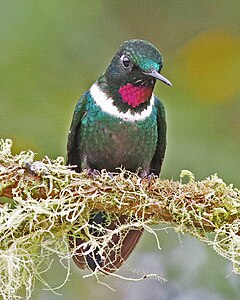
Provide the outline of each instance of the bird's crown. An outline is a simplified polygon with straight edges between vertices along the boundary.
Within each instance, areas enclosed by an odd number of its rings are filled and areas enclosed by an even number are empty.
[[[148,72],[153,69],[155,70],[159,70],[162,66],[163,60],[161,55],[157,48],[150,43],[143,40],[134,39],[126,41],[122,44],[117,52],[119,56],[123,56],[128,58],[131,62],[145,72]]]

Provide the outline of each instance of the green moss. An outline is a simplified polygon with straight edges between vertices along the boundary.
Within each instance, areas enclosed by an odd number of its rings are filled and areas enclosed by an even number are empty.
[[[85,240],[85,249],[97,249],[102,254],[114,234],[120,235],[119,241],[115,247],[118,252],[125,235],[130,229],[144,228],[158,237],[150,225],[160,223],[170,223],[177,232],[188,233],[209,245],[219,254],[232,262],[234,272],[240,273],[240,192],[231,185],[226,185],[216,174],[197,183],[191,171],[183,170],[180,176],[180,182],[175,182],[171,180],[159,180],[156,176],[152,181],[150,187],[148,181],[144,182],[135,174],[124,170],[111,176],[103,170],[99,176],[91,179],[86,172],[78,174],[66,167],[63,158],[52,160],[46,157],[43,161],[34,161],[34,153],[30,151],[22,152],[14,157],[11,153],[12,142],[8,140],[0,140],[0,191],[4,197],[5,188],[14,187],[11,189],[14,206],[9,203],[0,203],[0,276],[1,280],[0,293],[3,299],[19,299],[18,294],[21,289],[26,289],[25,298],[30,299],[36,277],[47,285],[41,277],[43,262],[50,267],[49,261],[52,254],[56,253],[60,260],[65,259],[67,263],[69,276],[70,268],[69,261],[77,249],[78,245],[69,246],[69,238],[81,238]],[[94,225],[89,223],[90,214],[98,210],[106,211],[106,223],[110,224],[113,219],[119,221],[119,226],[113,231],[104,229],[100,224]],[[125,214],[126,221],[123,225],[118,217]],[[99,270],[93,273],[99,281]],[[91,234],[93,230],[100,232],[98,236]],[[184,177],[188,178],[186,185],[182,182]]]

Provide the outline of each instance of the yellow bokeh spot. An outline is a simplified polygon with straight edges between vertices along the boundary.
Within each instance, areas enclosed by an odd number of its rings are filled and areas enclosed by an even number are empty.
[[[201,34],[193,39],[181,49],[178,58],[181,76],[185,84],[185,88],[204,101],[211,101],[215,102],[232,100],[236,95],[240,95],[240,37],[220,31],[210,32]]]

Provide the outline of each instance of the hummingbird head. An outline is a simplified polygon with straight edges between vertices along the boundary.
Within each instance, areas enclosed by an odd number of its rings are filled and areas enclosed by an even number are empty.
[[[121,45],[104,74],[99,80],[99,83],[102,84],[105,91],[109,96],[125,103],[131,108],[135,108],[140,106],[145,103],[149,102],[151,97],[156,80],[159,80],[170,86],[171,82],[159,73],[163,65],[163,59],[157,48],[148,42],[143,40],[134,39],[125,42]]]

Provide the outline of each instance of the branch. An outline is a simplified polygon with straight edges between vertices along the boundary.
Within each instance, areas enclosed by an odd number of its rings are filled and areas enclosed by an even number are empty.
[[[111,176],[105,171],[93,178],[85,172],[75,173],[74,168],[65,166],[63,158],[52,160],[46,157],[41,161],[34,161],[34,155],[32,151],[22,152],[14,157],[11,152],[12,141],[8,140],[0,140],[0,196],[13,199],[6,203],[6,199],[0,198],[0,293],[4,299],[18,299],[16,295],[21,288],[25,287],[27,300],[30,298],[35,276],[42,281],[40,263],[49,260],[50,255],[54,252],[68,263],[76,248],[68,249],[68,238],[75,237],[87,238],[85,246],[102,249],[113,233],[99,227],[103,234],[101,239],[91,235],[89,230],[93,225],[89,224],[89,215],[96,210],[105,211],[110,219],[116,219],[121,215],[126,215],[127,223],[119,226],[118,232],[125,232],[133,228],[145,228],[149,231],[154,232],[150,225],[164,223],[169,223],[178,231],[191,234],[206,243],[212,246],[214,250],[232,262],[234,272],[240,273],[240,191],[225,183],[215,175],[199,182],[195,181],[193,174],[188,171],[182,171],[179,181],[161,180],[154,176],[149,185],[148,180],[142,180],[135,174],[124,170]],[[181,179],[186,175],[189,181],[187,184],[183,184]]]

